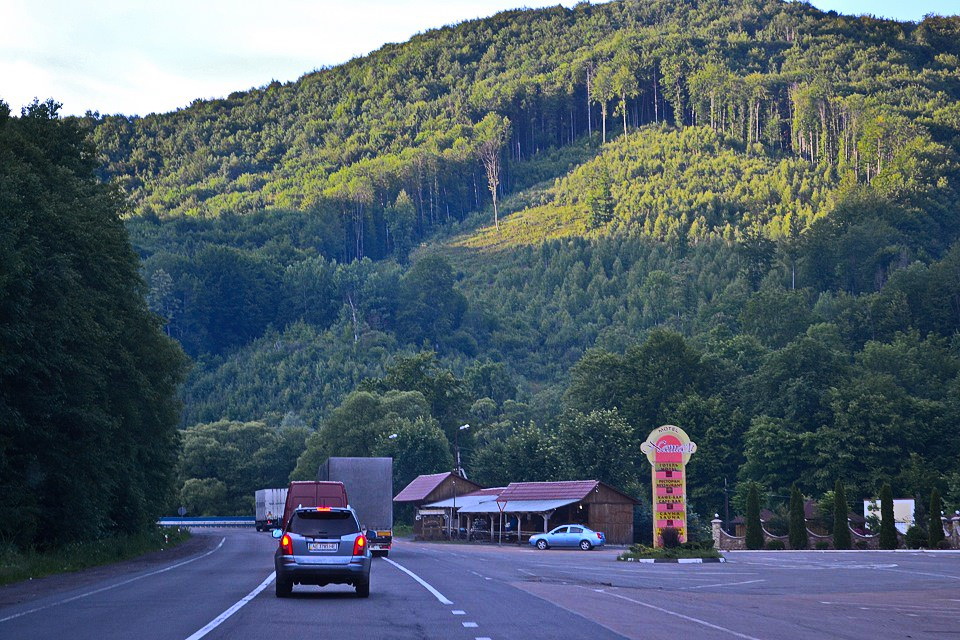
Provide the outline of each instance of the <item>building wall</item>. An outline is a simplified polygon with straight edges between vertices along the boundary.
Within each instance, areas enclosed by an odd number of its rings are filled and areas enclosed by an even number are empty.
[[[588,517],[587,526],[592,529],[604,532],[608,544],[627,545],[632,544],[634,535],[633,520],[633,511],[634,503],[627,497],[600,484],[595,490],[582,500],[583,504],[588,505]]]

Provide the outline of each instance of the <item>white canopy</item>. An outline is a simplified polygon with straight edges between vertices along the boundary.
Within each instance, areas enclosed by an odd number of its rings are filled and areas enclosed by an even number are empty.
[[[512,500],[507,502],[502,510],[504,513],[545,513],[563,506],[579,502],[579,499],[564,499],[562,500]],[[469,506],[457,508],[460,514],[478,514],[497,513],[501,511],[500,507],[494,499]]]

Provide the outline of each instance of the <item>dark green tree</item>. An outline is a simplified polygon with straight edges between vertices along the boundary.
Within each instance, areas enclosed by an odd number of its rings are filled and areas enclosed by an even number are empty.
[[[942,503],[940,494],[938,489],[934,487],[931,492],[930,499],[929,522],[928,530],[929,548],[934,549],[938,548],[938,544],[945,538],[942,520]]]
[[[599,227],[609,222],[613,219],[615,205],[612,193],[610,174],[605,165],[601,165],[594,178],[593,183],[586,196],[586,201],[589,212],[589,225],[593,228]]]
[[[161,320],[147,309],[147,288],[121,219],[122,201],[116,189],[97,178],[98,157],[77,121],[58,119],[59,105],[51,100],[26,106],[20,118],[12,118],[7,104],[0,102],[0,273],[0,494],[4,496],[4,510],[16,516],[0,520],[0,539],[24,548],[51,547],[123,533],[141,532],[153,524],[174,497],[179,403],[175,394],[187,366],[182,351],[163,333]],[[64,513],[70,513],[70,526],[64,526]]]
[[[764,538],[760,514],[759,490],[756,484],[752,483],[748,491],[746,510],[746,545],[749,550],[758,550],[764,548]]]
[[[839,478],[835,483],[834,496],[833,523],[832,531],[834,548],[842,550],[851,548],[851,534],[848,522],[849,508],[845,496],[845,487]]]
[[[879,544],[881,549],[888,550],[896,549],[899,545],[895,521],[892,490],[889,484],[885,483],[881,489],[880,496],[880,515],[881,519],[880,528],[880,537]]]
[[[795,483],[791,490],[790,506],[789,535],[790,549],[807,549],[809,542],[805,518],[803,497]]]

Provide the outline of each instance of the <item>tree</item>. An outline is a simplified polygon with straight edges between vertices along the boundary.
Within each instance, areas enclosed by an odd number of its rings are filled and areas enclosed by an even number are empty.
[[[845,487],[839,478],[835,484],[834,495],[833,524],[832,530],[834,548],[840,550],[851,548],[851,534],[848,522],[849,508],[845,496]]]
[[[19,118],[12,118],[7,104],[0,102],[0,283],[0,488],[5,510],[17,516],[0,520],[0,539],[24,549],[53,547],[126,533],[140,533],[152,526],[174,498],[179,409],[177,389],[187,367],[182,350],[163,332],[161,319],[150,311],[145,299],[147,288],[121,218],[124,203],[117,189],[98,178],[99,157],[77,119],[59,120],[59,104],[51,100],[26,107]],[[63,513],[71,513],[71,526],[63,526]]]
[[[942,506],[941,497],[938,489],[935,487],[931,490],[930,501],[928,536],[930,549],[937,549],[940,542],[945,539],[942,518]]]
[[[555,463],[555,478],[587,478],[600,480],[623,491],[636,489],[638,475],[632,454],[637,438],[632,428],[615,409],[594,411],[588,414],[572,412],[564,416],[553,435],[550,450]]]
[[[880,549],[889,550],[896,549],[899,545],[895,521],[894,509],[892,491],[889,484],[885,483],[881,489],[880,496],[881,524],[880,522],[880,538],[879,543]]]
[[[803,497],[795,483],[791,489],[790,508],[789,541],[791,550],[807,549],[809,543],[804,510],[804,502]]]
[[[488,188],[492,196],[495,222],[496,228],[499,232],[498,203],[498,188],[500,183],[501,161],[501,151],[509,136],[511,124],[509,118],[490,112],[474,128],[478,155],[486,172]]]
[[[763,548],[764,544],[764,538],[760,516],[760,511],[759,494],[757,485],[752,483],[748,491],[746,510],[746,545],[749,550],[758,550]]]
[[[615,90],[612,66],[609,64],[604,64],[597,71],[592,84],[592,99],[600,104],[601,108],[602,130],[602,142],[606,143],[606,126],[609,101],[616,95]]]
[[[589,223],[592,228],[600,227],[613,219],[615,205],[612,194],[610,175],[605,165],[601,165],[586,196],[586,202],[590,213],[589,218]]]

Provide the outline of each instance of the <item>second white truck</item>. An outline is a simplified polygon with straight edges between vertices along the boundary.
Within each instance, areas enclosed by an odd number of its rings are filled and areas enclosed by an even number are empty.
[[[273,529],[282,527],[282,520],[288,488],[268,488],[255,491],[255,525],[257,531],[269,531]]]

